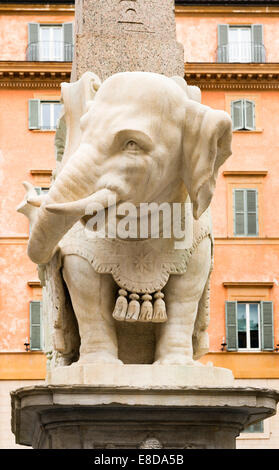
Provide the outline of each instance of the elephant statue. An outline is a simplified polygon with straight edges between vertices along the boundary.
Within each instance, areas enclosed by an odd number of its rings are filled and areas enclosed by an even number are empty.
[[[210,207],[219,168],[231,154],[231,119],[227,113],[213,109],[200,103],[200,90],[196,87],[189,87],[181,77],[170,77],[148,72],[124,72],[113,75],[101,83],[98,77],[88,71],[77,82],[62,84],[61,98],[63,110],[56,135],[57,153],[57,165],[49,192],[38,197],[29,183],[25,183],[27,193],[18,210],[29,217],[31,228],[28,250],[29,258],[38,265],[44,284],[44,315],[48,330],[46,350],[53,364],[136,363],[200,365],[197,360],[208,351],[209,283],[213,257],[213,241]],[[183,204],[188,201],[191,210],[187,210],[184,224],[191,241],[187,245],[176,248],[174,236],[167,237],[138,236],[122,238],[118,235],[100,237],[88,228],[94,215],[94,207],[103,207],[103,214],[129,203],[138,210],[141,204]],[[125,213],[116,215],[116,225],[123,223]],[[133,351],[138,344],[138,352]]]

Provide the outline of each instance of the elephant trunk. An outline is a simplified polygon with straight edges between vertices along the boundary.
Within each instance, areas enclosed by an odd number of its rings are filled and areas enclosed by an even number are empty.
[[[85,213],[86,204],[90,203],[102,204],[105,208],[109,203],[108,199],[113,195],[116,201],[116,194],[108,189],[102,189],[94,193],[97,177],[95,169],[96,165],[92,156],[92,151],[88,145],[81,144],[79,148],[71,158],[68,163],[62,170],[58,176],[38,211],[37,217],[32,229],[28,247],[28,254],[31,260],[37,264],[47,264],[53,255],[60,240],[67,232]],[[66,211],[67,204],[75,204],[74,210]],[[88,168],[92,168],[92,172],[88,171]],[[59,210],[60,206],[64,210]]]

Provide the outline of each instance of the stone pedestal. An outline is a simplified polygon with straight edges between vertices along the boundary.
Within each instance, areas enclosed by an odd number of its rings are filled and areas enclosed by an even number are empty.
[[[51,377],[55,384],[22,388],[12,392],[12,427],[17,443],[39,449],[116,449],[163,448],[167,449],[202,448],[210,449],[235,448],[235,439],[246,426],[275,414],[279,395],[278,391],[256,388],[242,388],[233,386],[232,377],[226,369],[207,367],[185,368],[183,376],[183,366],[173,366],[167,375],[160,375],[157,367],[152,375],[150,366],[130,366],[118,369],[112,378],[117,383],[110,386],[107,373],[112,366],[101,366],[105,370],[102,379],[98,374],[98,367],[92,365],[90,372],[88,367],[76,368],[75,378],[85,382],[90,380],[96,383],[90,384],[63,385],[59,384],[59,368]],[[197,369],[205,370],[203,377],[218,383],[225,382],[226,386],[196,386],[192,384],[199,381]],[[190,376],[189,368],[193,370],[191,386],[182,385],[182,380]],[[61,380],[67,381],[67,374],[60,368]],[[135,383],[140,382],[144,385],[130,385],[129,374]]]
[[[210,365],[190,366],[175,365],[127,364],[123,365],[119,364],[86,364],[74,363],[70,366],[58,367],[49,370],[47,374],[46,383],[53,385],[86,385],[122,387],[127,387],[151,388],[164,387],[168,388],[173,387],[201,387],[232,387],[234,382],[234,378],[231,370]]]

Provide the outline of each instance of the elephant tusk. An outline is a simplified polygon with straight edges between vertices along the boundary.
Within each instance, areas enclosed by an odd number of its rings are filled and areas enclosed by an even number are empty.
[[[45,198],[45,196],[39,196],[37,197],[31,197],[27,199],[27,203],[35,207],[40,207],[42,203]]]
[[[26,191],[27,192],[33,190],[35,191],[34,187],[30,182],[26,181],[25,181],[22,183]]]
[[[57,214],[65,215],[69,216],[82,217],[85,215],[93,214],[94,210],[104,209],[117,203],[119,198],[115,192],[105,188],[94,193],[88,197],[76,201],[64,203],[53,204],[49,204],[44,208],[48,211]]]

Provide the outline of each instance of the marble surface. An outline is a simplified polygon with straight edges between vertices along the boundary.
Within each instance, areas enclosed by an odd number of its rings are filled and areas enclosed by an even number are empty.
[[[235,448],[235,440],[244,427],[257,421],[274,415],[279,397],[278,391],[258,388],[224,387],[155,387],[146,389],[142,387],[113,387],[76,385],[66,386],[50,386],[25,387],[12,392],[12,427],[17,443],[40,449],[119,449],[139,448],[192,449],[226,449]]]

